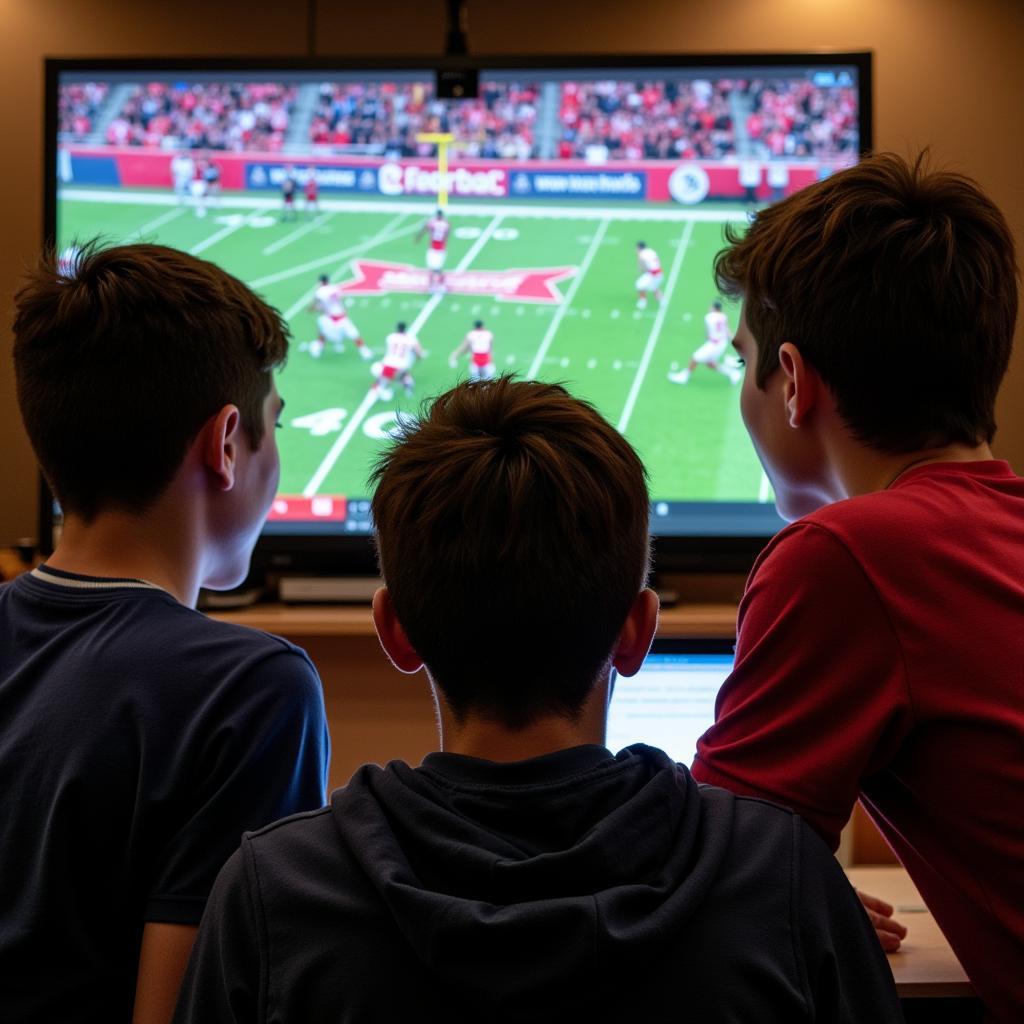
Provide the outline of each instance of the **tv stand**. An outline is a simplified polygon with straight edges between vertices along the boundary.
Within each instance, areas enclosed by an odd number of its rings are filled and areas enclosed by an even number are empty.
[[[369,604],[375,592],[382,584],[380,577],[375,575],[335,576],[300,576],[284,575],[278,581],[278,599],[285,604],[319,604],[328,603],[351,604]]]

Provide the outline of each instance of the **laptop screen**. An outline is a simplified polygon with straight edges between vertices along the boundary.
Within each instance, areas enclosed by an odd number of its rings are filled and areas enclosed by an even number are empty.
[[[676,761],[689,766],[693,760],[697,740],[714,722],[715,700],[720,687],[732,669],[734,658],[734,640],[700,640],[656,639],[639,673],[630,678],[618,677],[610,704],[607,728],[606,744],[613,752],[638,741],[662,749]]]

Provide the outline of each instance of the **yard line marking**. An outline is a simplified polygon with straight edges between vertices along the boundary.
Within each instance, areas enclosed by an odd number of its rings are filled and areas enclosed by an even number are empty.
[[[314,496],[361,424],[367,414],[377,400],[377,393],[371,388],[367,392],[359,406],[302,492],[305,498]],[[504,217],[504,213],[493,217],[491,222],[455,268],[456,272],[465,270],[489,239]],[[407,332],[415,336],[443,298],[443,293],[437,291],[424,306],[409,328]]]
[[[563,301],[559,306],[547,330],[527,373],[527,379],[535,379],[538,372],[544,361],[555,334],[593,260],[610,223],[610,219],[606,217],[599,225],[588,248],[580,267],[569,288]]]
[[[341,453],[347,445],[370,409],[377,400],[377,394],[373,389],[369,389],[356,411],[302,492],[304,497],[313,497],[334,465]]]
[[[591,207],[568,205],[561,207],[541,207],[500,200],[501,214],[507,217],[550,220],[602,221],[610,217],[616,220],[635,222],[681,222],[692,221],[716,223],[750,222],[746,210],[707,210],[696,208]],[[436,201],[380,198],[352,200],[321,198],[320,203],[322,210],[372,213],[401,211],[423,217],[436,210]],[[163,206],[177,205],[177,197],[170,193],[113,192],[74,186],[60,187],[58,198],[90,202]],[[225,208],[244,208],[276,211],[280,209],[280,197],[242,196],[222,195],[218,200],[219,206]],[[458,217],[478,217],[489,218],[495,216],[495,205],[481,202],[459,203],[457,210]]]
[[[678,277],[683,258],[688,248],[692,234],[694,222],[689,220],[685,226],[675,254],[663,298],[658,311],[621,417],[617,427],[618,431],[624,434],[633,411],[667,313],[670,299]]]
[[[284,313],[284,320],[289,321],[303,309],[309,306],[319,284],[316,284],[305,291]],[[364,249],[388,240],[388,233],[407,215],[401,214],[394,218],[375,235],[360,244],[358,248]],[[341,253],[335,253],[333,263],[342,258],[342,262],[329,277],[343,269],[347,262],[348,253],[344,249]],[[257,287],[256,282],[251,287]]]
[[[762,470],[758,499],[759,503],[768,503],[770,500],[770,494],[771,488],[769,479],[766,474]]]
[[[284,237],[265,247],[262,251],[262,256],[270,255],[320,226],[335,215],[335,211],[329,211],[322,214],[310,222],[296,229]]]
[[[182,205],[157,217],[138,228],[126,237],[126,242],[133,238],[140,239],[150,232],[177,218],[186,212],[187,207]]]
[[[390,235],[384,236],[380,233],[365,241],[327,255],[270,275],[247,282],[250,288],[257,289],[300,275],[365,251],[374,246],[410,234],[418,229],[419,224],[412,224],[394,231]],[[390,223],[397,223],[408,215],[402,212]]]
[[[246,216],[241,219],[236,223],[224,226],[213,234],[193,246],[189,249],[189,253],[193,255],[197,255],[216,244],[225,238],[247,225],[248,217]],[[257,212],[252,209],[252,213]]]

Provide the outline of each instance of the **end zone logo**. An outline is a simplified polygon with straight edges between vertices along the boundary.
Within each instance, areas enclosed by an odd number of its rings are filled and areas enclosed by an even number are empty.
[[[378,187],[381,194],[394,196],[409,195],[436,195],[440,192],[441,176],[439,171],[413,165],[402,166],[396,163],[384,163],[378,170]],[[445,173],[445,190],[457,196],[500,198],[508,194],[506,171],[500,167],[483,170],[470,170],[466,168],[458,168]]]
[[[563,298],[557,283],[579,272],[576,266],[501,270],[454,270],[445,272],[446,291],[451,295],[492,296],[497,300],[525,303],[558,304]],[[340,291],[347,295],[372,295],[395,292],[428,293],[430,289],[430,275],[428,270],[406,264],[354,258],[351,264],[352,276],[340,284]]]

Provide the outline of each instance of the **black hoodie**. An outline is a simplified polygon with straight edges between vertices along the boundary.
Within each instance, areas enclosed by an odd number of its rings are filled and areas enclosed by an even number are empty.
[[[603,746],[583,746],[515,764],[499,764],[451,754],[431,754],[416,770],[400,762],[362,768],[322,811],[293,817],[246,836],[241,849],[224,867],[208,905],[178,1006],[177,1024],[224,1021],[300,1024],[415,1021],[478,1022],[606,1021],[881,1022],[902,1020],[889,966],[855,894],[823,842],[792,812],[697,783],[662,752],[638,744],[613,757]]]

